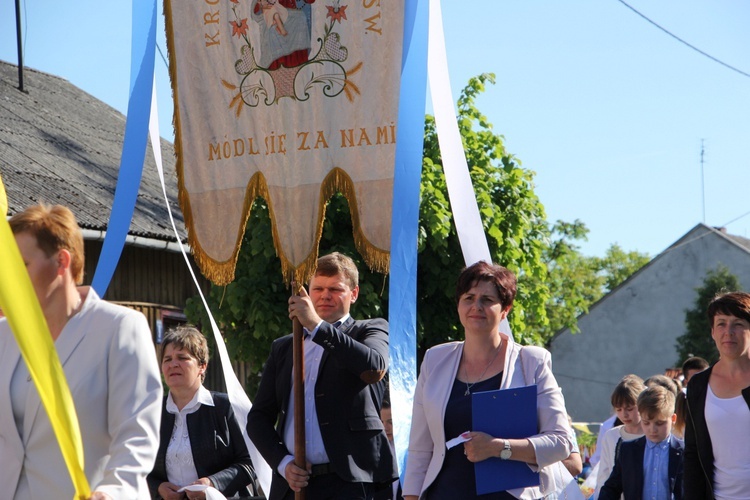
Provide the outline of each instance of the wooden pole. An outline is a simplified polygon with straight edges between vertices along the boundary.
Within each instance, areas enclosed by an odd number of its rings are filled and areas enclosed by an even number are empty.
[[[293,376],[294,398],[294,464],[303,469],[306,469],[305,424],[304,367],[303,332],[302,325],[296,317],[293,321]],[[305,500],[305,488],[300,491],[295,493],[295,500]],[[295,295],[299,295],[296,282],[292,282],[292,288]]]

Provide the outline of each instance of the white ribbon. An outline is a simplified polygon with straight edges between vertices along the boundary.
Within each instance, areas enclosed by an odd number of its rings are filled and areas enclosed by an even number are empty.
[[[491,263],[492,259],[484,231],[457,122],[449,78],[440,0],[430,0],[429,17],[428,75],[436,128],[450,202],[454,220],[464,259],[467,266],[482,260]],[[512,335],[507,319],[500,324],[500,331]]]
[[[467,265],[483,260],[491,263],[491,256],[483,228],[456,118],[449,77],[441,10],[439,0],[430,0],[429,16],[428,74],[436,127],[452,211],[463,254]]]
[[[161,154],[156,93],[156,83],[154,79],[149,127],[149,131],[153,153],[160,179],[166,205],[173,230],[186,263],[209,318],[220,360],[229,398],[249,452],[257,477],[263,490],[267,495],[270,489],[272,474],[270,467],[263,458],[247,435],[246,427],[247,423],[247,416],[252,406],[248,397],[233,370],[224,341],[200,287],[176,228],[166,192]]]

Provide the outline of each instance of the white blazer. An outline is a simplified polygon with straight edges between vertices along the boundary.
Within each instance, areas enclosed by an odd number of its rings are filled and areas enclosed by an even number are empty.
[[[116,499],[133,499],[150,498],[145,478],[153,467],[158,447],[162,384],[149,327],[142,313],[103,301],[90,289],[80,311],[69,320],[55,344],[73,398],[82,436],[86,476],[92,490],[101,490]],[[73,498],[74,488],[48,417],[33,383],[29,380],[23,420],[23,436],[19,435],[12,411],[10,389],[11,379],[18,363],[23,363],[18,346],[6,320],[0,320],[0,465],[0,497],[13,499],[22,473],[28,478],[28,498]]]
[[[452,342],[433,347],[426,352],[422,365],[415,392],[408,455],[403,488],[403,495],[417,495],[421,497],[440,472],[446,452],[444,428],[445,410],[456,375],[463,350],[463,342]],[[569,427],[563,396],[551,370],[551,359],[548,351],[538,347],[520,347],[506,334],[501,334],[508,345],[500,389],[537,384],[538,434],[529,438],[536,452],[538,467],[530,464],[530,468],[535,471],[565,459],[571,454],[572,444],[569,437]],[[517,498],[524,499],[542,498],[553,483],[551,475],[543,468],[540,475],[540,487],[515,489],[508,492]]]

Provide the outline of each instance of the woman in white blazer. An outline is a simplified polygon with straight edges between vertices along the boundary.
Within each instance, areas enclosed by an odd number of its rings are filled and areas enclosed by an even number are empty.
[[[146,477],[153,466],[157,449],[162,386],[149,327],[144,316],[136,311],[102,301],[92,288],[76,286],[83,278],[83,238],[72,213],[66,207],[38,205],[14,215],[10,223],[50,331],[72,395],[81,433],[84,455],[84,471],[95,499],[140,499],[149,497]],[[73,498],[74,488],[50,422],[7,322],[0,321],[0,470],[0,497],[16,499]]]
[[[465,269],[459,276],[456,295],[460,320],[465,330],[465,341],[442,344],[428,350],[423,360],[414,398],[411,433],[403,489],[405,500],[470,498],[495,499],[516,498],[531,499],[542,498],[553,481],[551,476],[543,468],[567,458],[573,445],[569,440],[567,415],[562,394],[552,373],[549,351],[536,347],[521,347],[499,330],[500,322],[509,314],[516,292],[516,279],[513,273],[501,266],[480,262]],[[468,441],[447,451],[445,442],[471,429],[471,394],[475,392],[524,386],[537,384],[537,415],[538,433],[526,439],[508,439],[479,432],[468,432]],[[529,487],[478,496],[475,489],[474,463],[491,457],[524,462],[534,471],[541,470],[539,487]]]

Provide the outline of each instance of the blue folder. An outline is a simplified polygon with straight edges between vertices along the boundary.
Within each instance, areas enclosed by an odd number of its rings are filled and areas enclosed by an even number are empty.
[[[472,430],[486,433],[494,437],[506,439],[521,439],[537,434],[537,385],[523,387],[472,393]],[[539,473],[532,471],[526,463],[514,460],[505,460],[493,457],[474,464],[475,470],[477,495],[530,486],[538,486],[540,482]]]

